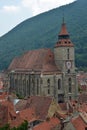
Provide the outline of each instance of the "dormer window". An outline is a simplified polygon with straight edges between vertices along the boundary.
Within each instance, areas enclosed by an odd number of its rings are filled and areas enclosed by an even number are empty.
[[[72,79],[70,77],[68,80],[69,89],[69,93],[73,92],[72,91]]]

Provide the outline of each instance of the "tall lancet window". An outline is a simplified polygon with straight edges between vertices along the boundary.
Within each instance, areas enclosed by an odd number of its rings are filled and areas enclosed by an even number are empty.
[[[48,93],[49,95],[50,93],[50,79],[47,80],[47,81]]]
[[[72,79],[70,77],[68,80],[69,92],[70,94],[72,91]]]
[[[61,87],[61,79],[58,79],[58,88],[60,91]]]
[[[70,53],[69,55],[70,51],[68,47],[67,52],[67,59],[70,59]]]
[[[37,79],[37,96],[39,93],[39,79]]]

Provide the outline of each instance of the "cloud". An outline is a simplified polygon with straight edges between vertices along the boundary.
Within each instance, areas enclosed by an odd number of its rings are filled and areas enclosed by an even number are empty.
[[[13,13],[14,12],[15,13],[20,11],[20,7],[18,6],[11,5],[9,6],[3,6],[2,11],[7,12]]]
[[[63,5],[70,3],[76,0],[22,0],[22,5],[25,7],[29,8],[32,12],[33,16],[38,14],[49,10],[60,6]]]

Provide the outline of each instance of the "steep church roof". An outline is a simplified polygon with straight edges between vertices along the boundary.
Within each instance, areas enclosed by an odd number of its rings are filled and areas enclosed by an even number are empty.
[[[67,30],[66,25],[65,23],[62,23],[61,32],[60,30],[59,36],[64,35],[70,36],[69,35],[69,34]]]
[[[65,21],[63,21],[60,32],[58,36],[58,41],[55,46],[56,47],[73,47],[74,46],[70,39],[69,33],[68,33],[66,25],[64,22]]]
[[[39,50],[34,50],[26,52],[26,53],[19,57],[13,59],[13,60],[8,69],[9,70],[30,70],[30,71],[32,70],[44,72],[50,72],[59,71],[59,67],[58,69],[56,65],[55,66],[54,56],[53,52],[49,49],[37,49]]]

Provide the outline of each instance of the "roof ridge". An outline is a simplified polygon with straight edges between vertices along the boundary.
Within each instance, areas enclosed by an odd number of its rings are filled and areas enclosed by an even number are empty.
[[[85,112],[83,112],[79,114],[80,116],[87,125],[87,113]]]

